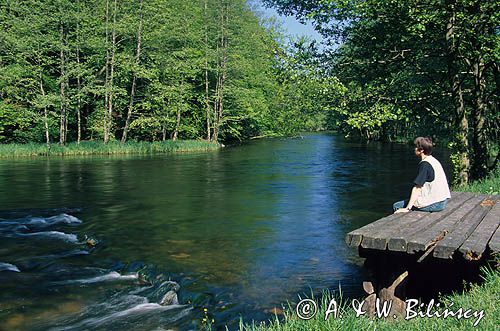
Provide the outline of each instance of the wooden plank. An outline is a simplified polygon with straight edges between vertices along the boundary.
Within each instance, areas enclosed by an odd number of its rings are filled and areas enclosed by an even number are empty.
[[[452,258],[454,253],[474,231],[486,215],[491,209],[491,205],[485,205],[481,203],[475,206],[473,210],[464,217],[451,228],[448,231],[444,238],[438,242],[434,250],[433,256],[439,258],[448,259]],[[486,199],[495,198],[491,196]]]
[[[403,213],[399,213],[397,214],[392,214],[373,222],[366,225],[362,227],[352,231],[347,234],[345,240],[349,246],[356,247],[360,245],[362,240],[363,236],[369,233],[378,227],[383,227],[384,225],[392,223],[395,220],[403,217]]]
[[[403,213],[404,217],[398,219],[386,224],[382,227],[379,227],[369,232],[364,234],[363,239],[362,237],[361,247],[366,248],[380,250],[385,250],[388,242],[391,237],[392,233],[401,229],[402,228],[408,229],[413,227],[415,223],[417,223],[423,218],[429,214],[426,212],[413,211],[408,213]]]
[[[500,251],[500,227],[497,229],[488,243],[488,246],[491,252],[495,253],[499,253]]]
[[[439,218],[442,213],[447,213],[451,206],[451,209],[458,205],[457,201],[463,201],[461,197],[466,194],[462,192],[453,192],[452,197],[450,201],[454,203],[444,211],[440,212],[432,212],[434,213],[413,211],[409,213],[404,214],[403,218],[395,222],[388,223],[383,227],[379,227],[370,232],[366,235],[363,238],[361,246],[367,248],[383,250],[388,246],[388,242],[393,236],[411,231],[421,223],[423,219],[429,219],[434,220]],[[473,197],[471,193],[469,197]]]
[[[445,232],[451,231],[456,223],[460,221],[465,216],[474,209],[474,207],[480,203],[483,199],[487,197],[486,195],[478,195],[466,201],[466,202],[456,209],[447,217],[434,224],[422,231],[407,237],[407,253],[412,254],[422,251],[426,251],[428,247],[434,243],[436,238],[440,236]]]
[[[486,249],[488,243],[500,224],[500,204],[497,200],[495,204],[474,231],[464,242],[460,247],[459,250],[467,260],[479,260]]]
[[[362,244],[363,239],[367,236],[373,235],[375,233],[379,234],[382,231],[388,231],[388,229],[401,229],[401,219],[407,219],[410,214],[402,213],[397,214],[392,214],[388,216],[366,225],[365,226],[350,232],[346,236],[345,241],[349,246],[356,247]],[[375,246],[368,243],[370,239],[366,240],[364,245],[371,248],[374,247],[381,247],[377,249],[385,249],[385,245],[384,240],[380,241],[381,236],[375,237],[371,236],[375,239]],[[472,193],[456,192],[451,192],[451,197],[450,201],[455,199],[465,194],[472,196]],[[410,227],[413,222],[405,222],[405,228]],[[423,215],[415,217],[411,217],[410,221],[415,221]],[[419,214],[420,212],[411,212],[411,214]],[[425,215],[430,214],[425,212],[422,212]]]
[[[393,251],[406,252],[408,244],[408,239],[441,221],[450,215],[459,207],[474,197],[474,193],[465,192],[461,192],[449,200],[445,209],[441,212],[429,213],[417,223],[413,224],[411,228],[400,228],[399,231],[392,233],[387,245],[389,250]]]

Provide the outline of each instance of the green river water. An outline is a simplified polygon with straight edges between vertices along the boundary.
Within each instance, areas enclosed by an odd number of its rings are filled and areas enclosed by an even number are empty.
[[[12,330],[187,330],[199,328],[206,313],[218,328],[236,329],[239,319],[263,321],[273,317],[272,308],[297,302],[298,296],[341,287],[344,297],[362,296],[361,282],[368,275],[356,251],[346,246],[344,236],[350,231],[391,213],[392,202],[408,197],[418,162],[411,146],[401,144],[348,142],[343,137],[329,133],[314,133],[299,138],[255,140],[238,146],[227,147],[215,152],[144,156],[23,158],[0,160],[0,328]],[[176,290],[179,304],[159,305],[163,297],[170,290]],[[95,247],[86,246],[86,236],[98,241]],[[435,151],[437,159],[445,159],[446,154]]]

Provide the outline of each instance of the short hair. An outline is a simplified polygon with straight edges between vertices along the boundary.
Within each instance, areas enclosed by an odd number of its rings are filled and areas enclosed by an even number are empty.
[[[426,155],[431,155],[432,153],[433,146],[432,139],[429,137],[416,137],[414,141],[415,147],[421,150],[423,150]]]

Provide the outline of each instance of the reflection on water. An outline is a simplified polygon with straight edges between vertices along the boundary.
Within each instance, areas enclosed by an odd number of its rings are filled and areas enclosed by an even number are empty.
[[[418,162],[410,145],[347,142],[340,137],[329,134],[308,134],[302,139],[268,139],[226,148],[216,152],[149,156],[20,159],[0,160],[0,324],[33,329],[122,329],[137,325],[144,329],[171,328],[189,329],[199,327],[205,306],[218,325],[228,324],[234,330],[241,314],[245,322],[252,319],[265,320],[272,317],[271,308],[297,300],[299,294],[342,288],[343,295],[358,296],[365,273],[357,253],[344,244],[345,233],[391,212],[392,203],[408,195]],[[162,298],[172,290],[169,281],[179,282],[178,304],[161,305]],[[96,246],[88,244],[88,238],[95,238]]]

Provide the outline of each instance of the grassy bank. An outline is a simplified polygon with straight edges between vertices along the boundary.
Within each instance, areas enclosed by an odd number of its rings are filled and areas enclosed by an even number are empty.
[[[357,317],[352,305],[352,301],[343,300],[328,292],[324,292],[321,299],[317,301],[318,313],[310,320],[300,320],[295,311],[295,306],[291,305],[285,309],[283,316],[277,317],[265,323],[240,324],[240,330],[249,331],[278,331],[341,330],[394,330],[409,331],[432,330],[498,330],[498,321],[500,321],[500,309],[498,303],[500,288],[500,261],[497,255],[494,267],[482,269],[485,281],[481,285],[470,284],[468,290],[462,293],[458,293],[440,298],[440,309],[435,308],[430,312],[443,311],[444,307],[456,312],[459,308],[468,309],[478,312],[484,310],[484,316],[474,328],[477,317],[459,319],[455,317],[442,318],[416,317],[408,320],[400,319],[395,320],[373,319],[362,317]],[[473,182],[466,186],[458,188],[457,190],[489,194],[500,194],[500,166],[487,178],[480,181]],[[325,312],[329,303],[333,298],[339,303],[339,315],[335,319],[332,314],[325,321]]]
[[[61,146],[57,144],[50,144],[52,145],[30,143],[28,144],[0,144],[0,158],[31,156],[59,156],[82,155],[101,155],[124,154],[149,154],[179,152],[202,151],[216,150],[221,146],[217,143],[200,140],[178,140],[176,141],[168,140],[163,142],[136,142],[132,141],[122,144],[119,142],[111,142],[107,144],[95,141],[83,141],[79,144],[75,143],[69,143],[65,146]]]
[[[322,299],[318,301],[318,312],[311,320],[302,320],[297,317],[293,306],[284,311],[284,320],[276,318],[265,325],[250,324],[240,325],[240,330],[251,331],[292,331],[326,330],[330,331],[337,330],[392,330],[410,331],[433,330],[498,330],[498,322],[500,318],[500,310],[498,306],[498,295],[500,291],[500,271],[484,270],[485,282],[481,285],[471,285],[467,293],[452,295],[442,298],[440,306],[456,312],[460,308],[476,311],[484,310],[484,317],[480,319],[476,317],[458,319],[454,317],[443,318],[417,317],[406,320],[402,319],[393,320],[380,318],[371,319],[363,317],[357,317],[351,302],[344,301],[328,293],[324,293]],[[339,304],[339,314],[336,319],[331,313],[325,322],[325,313],[329,303],[334,298]],[[479,319],[476,328],[472,325]],[[434,308],[431,312],[439,311]]]
[[[487,178],[473,182],[461,187],[454,188],[454,190],[459,191],[463,191],[479,193],[488,194],[500,194],[500,166],[498,166],[495,171],[492,172]]]

